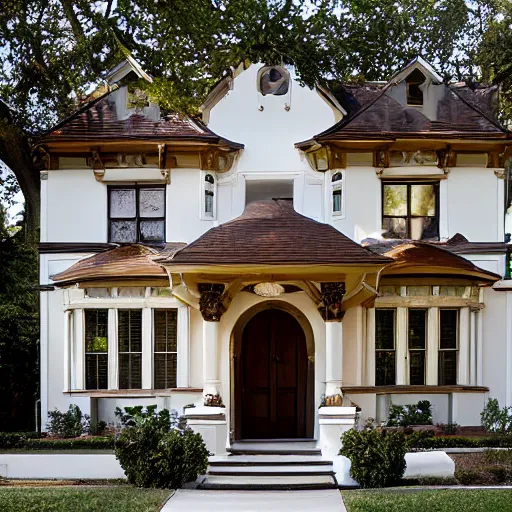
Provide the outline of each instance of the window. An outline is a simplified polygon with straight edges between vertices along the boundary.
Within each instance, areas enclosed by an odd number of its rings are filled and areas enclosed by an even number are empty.
[[[86,389],[108,389],[108,309],[86,309],[85,312],[85,367]]]
[[[163,243],[165,239],[165,186],[113,186],[108,188],[109,198],[109,241],[119,243]]]
[[[343,206],[344,208],[343,199],[343,179],[344,177],[342,171],[337,171],[332,175],[331,182],[332,206],[332,211],[333,215],[343,215]]]
[[[382,184],[382,225],[384,238],[391,238],[421,240],[439,240],[438,201],[438,183],[424,183],[420,184],[391,182]]]
[[[119,354],[119,389],[140,389],[142,382],[142,311],[140,310],[118,310],[118,332]]]
[[[177,309],[154,309],[154,389],[176,388],[177,384]]]
[[[409,383],[412,385],[425,385],[425,365],[426,343],[426,326],[427,310],[421,309],[408,309],[408,338],[409,360]]]
[[[406,78],[406,83],[407,105],[412,106],[423,106],[423,92],[420,86],[425,82],[426,78],[424,74],[420,70],[416,69]]]
[[[215,191],[214,193],[215,180],[214,176],[210,173],[206,173],[204,181],[205,181],[204,186],[204,215],[207,217],[214,217],[214,199]]]
[[[392,309],[376,309],[375,314],[375,353],[376,361],[375,370],[376,368],[375,382],[376,386],[394,385],[396,376],[395,327],[396,310]]]
[[[273,95],[278,96],[285,95],[289,89],[289,74],[287,70],[280,66],[272,66],[270,67],[265,67],[260,69],[258,76],[258,80],[259,90],[263,96],[268,95]]]
[[[439,311],[440,317],[440,325],[439,348],[438,385],[457,385],[458,334],[458,310],[442,309]]]

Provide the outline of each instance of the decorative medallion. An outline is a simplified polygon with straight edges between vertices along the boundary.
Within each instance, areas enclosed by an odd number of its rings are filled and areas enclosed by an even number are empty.
[[[254,293],[260,296],[265,297],[277,297],[281,295],[285,292],[285,288],[281,285],[277,283],[271,282],[262,282],[264,283],[259,283],[254,286]]]
[[[325,282],[321,283],[321,290],[322,304],[319,309],[320,313],[325,321],[341,321],[343,317],[342,304],[343,297],[345,293],[345,282]]]
[[[226,311],[226,307],[223,302],[224,297],[223,296],[225,285],[223,284],[205,283],[201,283],[197,286],[200,293],[200,302],[199,300],[200,311],[204,320],[214,322],[220,321],[222,314]]]

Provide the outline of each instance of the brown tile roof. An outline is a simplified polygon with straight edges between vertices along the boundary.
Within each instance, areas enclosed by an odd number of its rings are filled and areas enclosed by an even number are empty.
[[[79,261],[66,270],[51,277],[52,280],[60,284],[67,284],[77,282],[115,278],[137,278],[166,277],[166,272],[163,267],[154,261],[158,257],[168,257],[187,244],[181,243],[167,244],[159,250],[136,244],[117,247],[92,256]]]
[[[212,144],[222,144],[237,149],[242,149],[243,145],[224,139],[213,132],[201,123],[177,114],[173,114],[159,120],[155,121],[144,115],[136,112],[126,119],[118,119],[115,104],[111,97],[112,92],[108,93],[90,102],[66,119],[42,135],[41,142],[77,140],[84,141],[97,141],[118,139],[145,140],[168,140],[199,141]]]
[[[389,262],[387,258],[378,255],[356,243],[331,226],[310,219],[294,211],[291,201],[280,200],[250,203],[240,217],[212,229],[171,257],[159,260],[167,265],[190,264],[205,265],[212,264],[333,264],[385,264]]]
[[[462,257],[452,253],[438,246],[423,242],[414,241],[398,245],[383,254],[395,261],[387,266],[383,272],[384,275],[390,273],[398,273],[402,274],[413,273],[439,274],[439,267],[443,268],[443,274],[448,274],[454,270],[464,274],[485,279],[489,281],[497,281],[501,279],[501,276],[485,270],[478,267],[468,260]]]

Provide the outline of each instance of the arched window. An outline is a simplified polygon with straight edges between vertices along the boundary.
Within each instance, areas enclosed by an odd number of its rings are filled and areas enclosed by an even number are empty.
[[[343,188],[344,176],[342,171],[337,171],[332,174],[331,181],[332,208],[333,215],[343,215],[344,206],[343,201]]]
[[[416,106],[423,106],[423,92],[420,86],[425,82],[426,78],[424,74],[418,69],[413,70],[406,79],[407,105]]]
[[[258,76],[258,88],[262,95],[274,95],[278,96],[285,95],[289,89],[289,73],[283,66],[268,66],[260,69]]]

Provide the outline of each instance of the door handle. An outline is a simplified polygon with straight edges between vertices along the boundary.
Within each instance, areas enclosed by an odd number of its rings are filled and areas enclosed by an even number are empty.
[[[276,355],[274,355],[274,360],[275,364],[281,363],[281,359]]]

